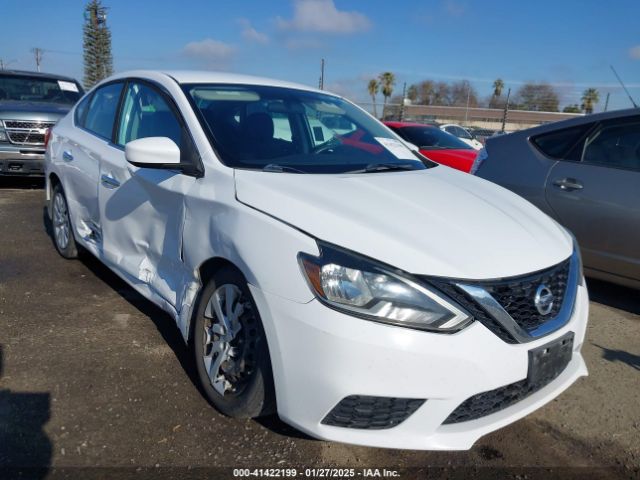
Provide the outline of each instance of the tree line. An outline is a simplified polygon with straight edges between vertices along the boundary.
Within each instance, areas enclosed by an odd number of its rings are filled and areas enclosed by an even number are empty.
[[[427,79],[408,86],[404,98],[414,105],[436,105],[440,106],[504,108],[507,101],[504,81],[499,77],[492,83],[493,91],[488,97],[482,98],[478,93],[475,87],[467,80],[461,80],[453,82],[438,81]],[[522,110],[558,112],[560,107],[560,95],[553,86],[545,82],[529,82],[520,86],[509,98],[509,109]],[[400,104],[404,100],[402,95],[393,95],[396,82],[395,75],[391,72],[383,72],[376,78],[370,79],[367,86],[368,93],[372,100],[374,108],[374,115],[377,116],[376,99],[379,92],[383,95],[383,118],[387,103]],[[594,88],[588,88],[583,92],[580,105],[574,104],[565,106],[562,112],[573,113],[593,113],[594,107],[599,101],[599,92]]]

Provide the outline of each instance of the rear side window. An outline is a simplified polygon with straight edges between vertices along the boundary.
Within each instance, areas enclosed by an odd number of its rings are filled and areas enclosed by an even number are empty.
[[[112,83],[104,86],[96,90],[91,98],[83,127],[101,137],[110,140],[112,136],[113,128],[123,84],[121,83]]]
[[[592,123],[554,131],[535,136],[531,140],[534,145],[547,156],[556,159],[573,159],[568,157],[569,154],[579,142],[583,140],[585,135],[591,129]]]
[[[84,127],[84,123],[89,103],[91,99],[91,95],[87,95],[75,108],[74,117],[75,124],[78,126]]]
[[[636,119],[629,122],[605,125],[600,129],[587,141],[582,160],[585,163],[600,165],[615,168],[620,168],[640,171],[640,121]]]

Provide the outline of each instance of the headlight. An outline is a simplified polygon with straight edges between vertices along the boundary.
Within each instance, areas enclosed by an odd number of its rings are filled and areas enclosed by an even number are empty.
[[[426,285],[404,273],[326,243],[319,243],[321,254],[317,257],[304,253],[298,255],[302,271],[312,290],[321,301],[332,308],[357,316],[379,322],[417,329],[448,333],[459,331],[473,320],[461,307],[437,293]]]
[[[8,139],[7,135],[5,131],[0,129],[0,142],[4,142],[8,141]]]

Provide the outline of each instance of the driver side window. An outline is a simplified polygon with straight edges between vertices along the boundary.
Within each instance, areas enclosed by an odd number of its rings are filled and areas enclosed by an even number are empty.
[[[138,139],[150,137],[165,137],[171,139],[180,149],[182,163],[190,163],[196,150],[193,142],[185,127],[180,122],[175,112],[159,91],[146,83],[132,81],[127,84],[115,142],[121,146]]]

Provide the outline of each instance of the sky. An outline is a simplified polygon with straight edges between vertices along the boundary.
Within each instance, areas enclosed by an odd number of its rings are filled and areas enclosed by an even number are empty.
[[[102,0],[109,9],[107,22],[111,30],[115,72],[136,69],[214,69],[272,77],[317,86],[320,72],[320,59],[325,58],[325,88],[361,102],[370,101],[365,84],[383,70],[396,73],[398,94],[404,82],[410,84],[426,79],[449,81],[469,79],[482,97],[490,95],[493,81],[499,77],[514,91],[526,81],[544,81],[555,85],[561,96],[561,105],[580,102],[581,91],[590,86],[599,89],[601,100],[595,111],[602,110],[607,92],[611,94],[609,109],[631,106],[608,65],[614,66],[636,100],[640,104],[640,0],[536,0],[385,0]],[[42,70],[82,78],[82,32],[84,0],[0,0],[0,56],[6,68],[36,70],[32,47],[44,48]]]

